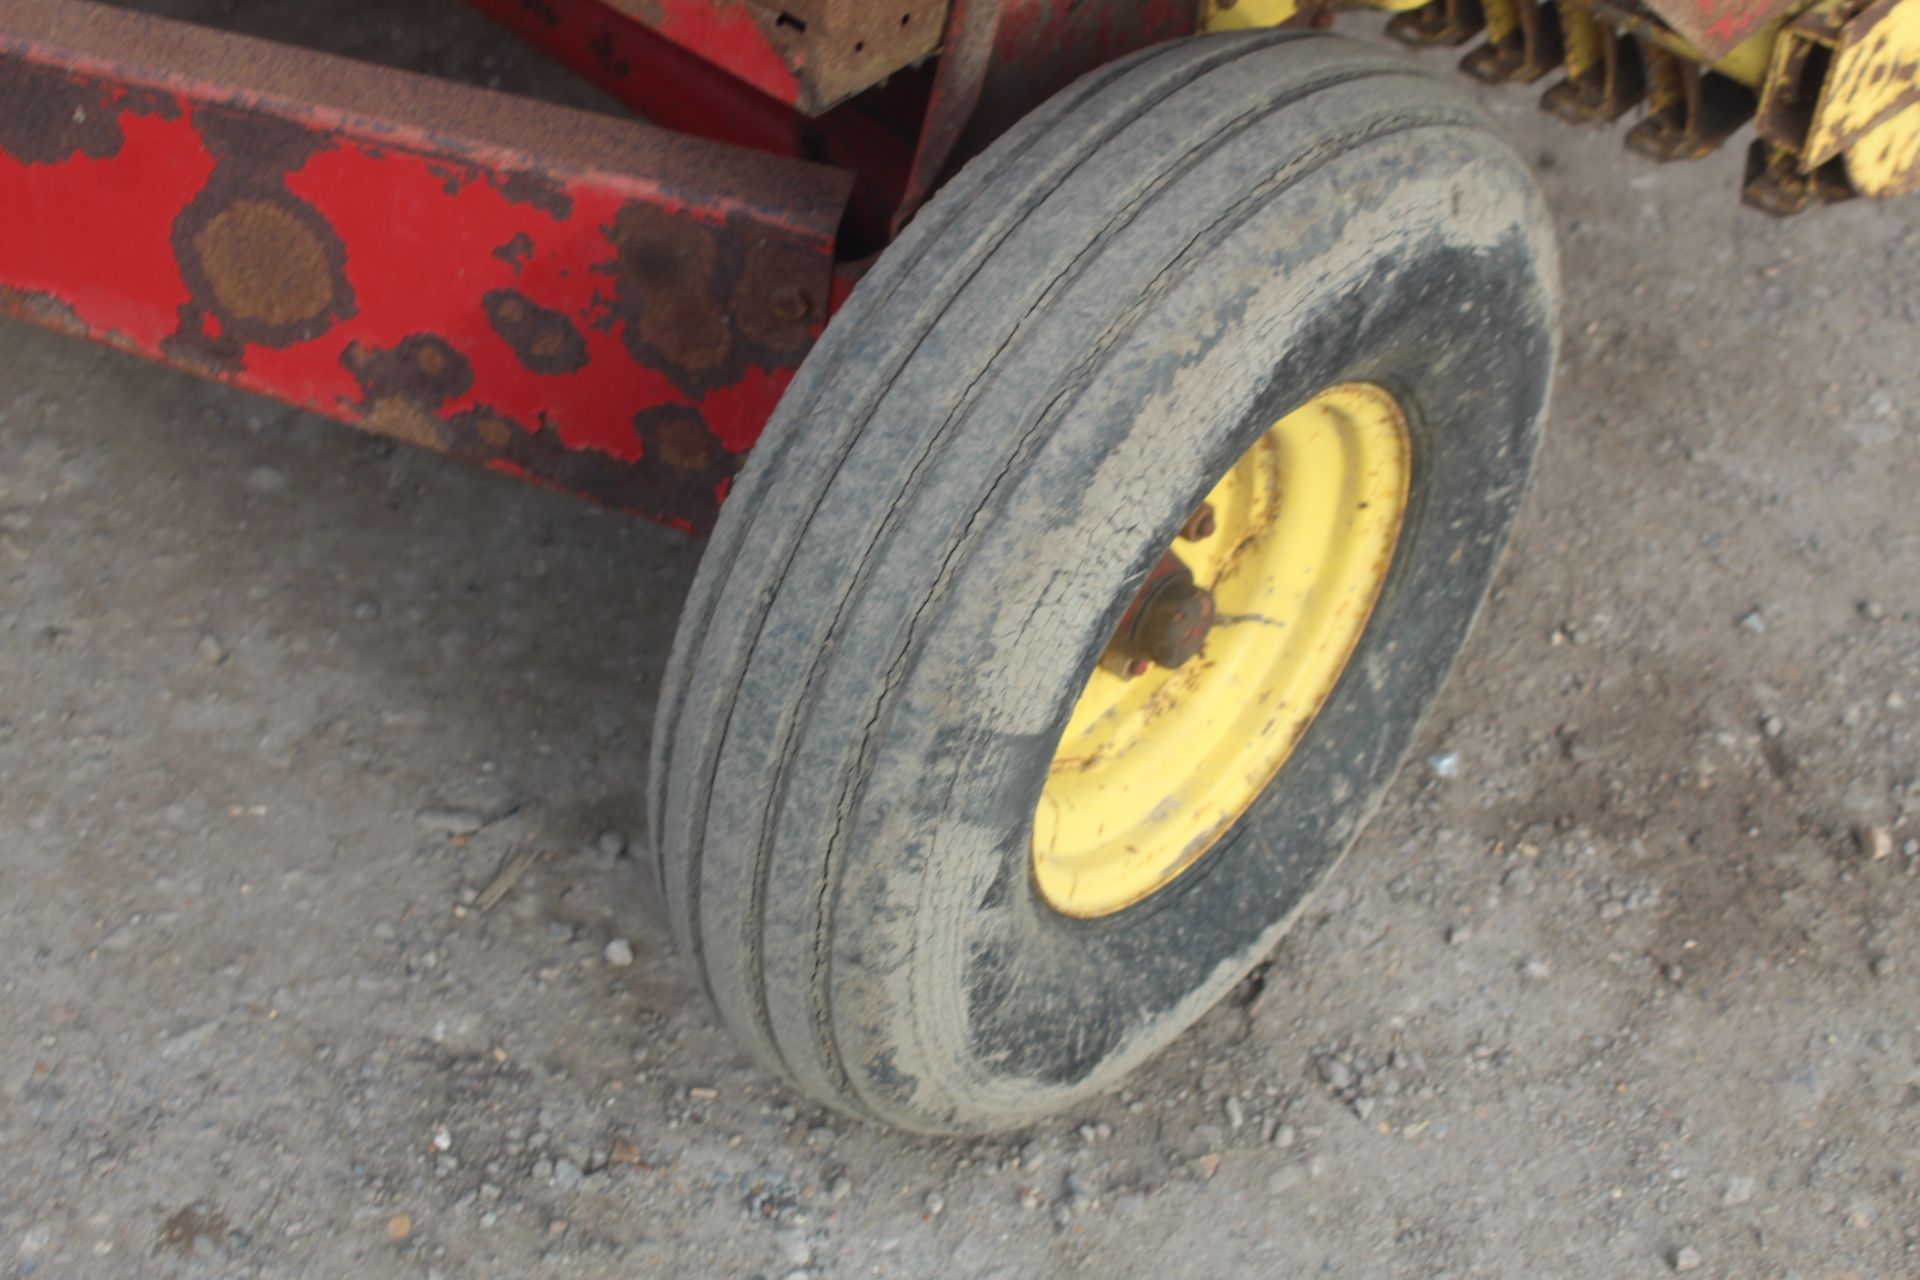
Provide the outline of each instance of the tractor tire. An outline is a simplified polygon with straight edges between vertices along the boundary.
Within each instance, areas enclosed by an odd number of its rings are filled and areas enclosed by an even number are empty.
[[[760,1062],[813,1100],[912,1131],[959,1134],[1016,1127],[1106,1089],[1185,1029],[1268,954],[1371,814],[1466,637],[1519,508],[1546,408],[1557,343],[1558,283],[1550,220],[1526,165],[1468,99],[1389,52],[1332,36],[1267,30],[1167,43],[1087,75],[971,161],[885,252],[810,353],[728,499],[684,610],[656,716],[649,795],[652,840],[674,929],[720,1012]],[[1232,556],[1176,536],[1237,475],[1266,487],[1236,509],[1250,547],[1296,509],[1353,542],[1348,606],[1312,655],[1259,660],[1309,663],[1292,693],[1243,656],[1223,699],[1214,671],[1266,634],[1276,656],[1321,614],[1228,616],[1227,594],[1270,587],[1220,570],[1218,615],[1199,658],[1124,685],[1146,659],[1115,675],[1114,650],[1165,554]],[[1131,708],[1124,751],[1155,752],[1169,791],[1142,795],[1138,768],[1073,801],[1086,849],[1054,858],[1064,737],[1089,691],[1140,704],[1212,679],[1210,712],[1180,710],[1181,738],[1154,737],[1163,707]],[[1294,474],[1283,430],[1311,408],[1335,444]],[[1178,816],[1165,849],[1135,849],[1107,815]],[[1365,418],[1378,445],[1338,445],[1339,432]],[[1271,553],[1320,573],[1298,538]]]

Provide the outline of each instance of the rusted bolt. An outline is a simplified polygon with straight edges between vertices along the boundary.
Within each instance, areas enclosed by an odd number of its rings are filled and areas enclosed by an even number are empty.
[[[1170,551],[1154,567],[1128,607],[1109,647],[1109,654],[1122,674],[1130,678],[1144,674],[1152,664],[1175,669],[1198,654],[1215,619],[1215,605],[1211,594],[1197,584],[1187,566]]]
[[[788,322],[798,321],[807,317],[810,311],[808,297],[796,287],[786,286],[776,289],[772,294],[770,300],[770,308],[775,318]]]
[[[1215,515],[1210,503],[1203,503],[1189,517],[1180,530],[1180,538],[1189,541],[1200,541],[1212,536],[1216,530]]]
[[[1154,663],[1170,669],[1179,667],[1198,653],[1214,620],[1215,608],[1212,595],[1195,583],[1189,574],[1168,575],[1165,583],[1144,602],[1134,628],[1131,647]]]

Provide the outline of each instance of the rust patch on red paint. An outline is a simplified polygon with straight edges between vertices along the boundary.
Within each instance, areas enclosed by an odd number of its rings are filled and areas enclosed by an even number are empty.
[[[493,256],[509,266],[517,276],[534,254],[536,246],[530,235],[524,232],[518,232],[504,243],[492,249]]]
[[[697,415],[687,411],[669,408],[636,418],[636,428],[652,445],[650,452],[673,471],[683,474],[704,470],[711,462],[714,451],[712,439],[704,423]],[[650,423],[641,421],[650,416]]]
[[[254,198],[239,198],[211,217],[191,236],[193,255],[211,287],[212,299],[218,309],[237,320],[276,328],[296,325],[327,313],[337,290],[325,246],[300,217],[279,205]]]
[[[753,243],[731,295],[732,314],[738,329],[750,340],[779,353],[803,352],[811,343],[813,334],[826,319],[825,300],[803,284],[813,277],[817,256],[799,248],[761,240]]]
[[[0,310],[25,320],[69,333],[85,336],[89,331],[84,320],[71,304],[53,294],[42,291],[22,289],[0,284]]]
[[[648,460],[676,478],[672,488],[677,493],[705,495],[729,484],[744,461],[744,455],[732,453],[721,447],[703,418],[694,410],[680,406],[661,406],[637,412],[633,420],[636,433],[641,437]]]
[[[565,313],[540,306],[516,290],[493,290],[483,296],[483,308],[494,331],[512,348],[522,364],[534,372],[546,375],[561,376],[576,372],[588,364],[589,354],[585,339]]]
[[[528,206],[550,215],[557,220],[564,221],[572,216],[574,209],[573,199],[555,179],[529,171],[519,171],[491,181],[495,189],[510,203]]]
[[[695,375],[715,369],[725,362],[732,346],[727,314],[712,293],[717,256],[714,231],[697,222],[673,216],[656,207],[631,203],[620,210],[607,233],[618,255],[604,270],[613,275],[616,291],[615,307],[625,343],[636,361],[649,365],[663,360]]]
[[[316,338],[356,312],[346,272],[346,247],[322,213],[287,189],[286,176],[332,145],[326,138],[292,124],[205,107],[194,114],[192,122],[216,165],[199,195],[181,211],[173,226],[173,250],[192,299],[181,308],[180,329],[165,344],[168,355],[213,370],[239,368],[248,345],[283,348]]]
[[[100,82],[81,82],[61,71],[30,65],[13,67],[0,81],[0,150],[25,165],[57,165],[81,156],[98,161],[118,155],[126,141],[121,119],[126,115],[178,118],[178,106],[163,95],[144,90],[119,88]]]

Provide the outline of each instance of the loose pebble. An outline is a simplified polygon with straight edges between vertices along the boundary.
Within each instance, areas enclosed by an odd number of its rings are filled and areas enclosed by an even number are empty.
[[[477,812],[469,809],[453,807],[427,807],[419,810],[415,817],[418,824],[429,831],[456,836],[473,834],[485,825],[484,817]]]
[[[1889,831],[1880,825],[1864,824],[1855,829],[1855,840],[1862,853],[1871,861],[1878,861],[1887,858],[1893,851],[1893,840]]]
[[[633,964],[635,957],[630,943],[622,938],[615,938],[607,943],[603,951],[604,958],[609,965],[619,968],[627,967]]]
[[[1702,1263],[1702,1257],[1692,1246],[1682,1246],[1674,1251],[1671,1257],[1671,1265],[1673,1270],[1677,1272],[1687,1272],[1698,1268]]]

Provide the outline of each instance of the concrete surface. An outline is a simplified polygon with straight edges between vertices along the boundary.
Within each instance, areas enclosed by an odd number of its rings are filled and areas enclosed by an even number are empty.
[[[0,327],[0,1274],[14,1276],[1247,1276],[1888,1277],[1920,1274],[1920,956],[1914,952],[1920,757],[1920,449],[1920,207],[1856,204],[1782,224],[1737,207],[1738,151],[1667,170],[1622,153],[1615,130],[1573,131],[1506,89],[1482,97],[1539,168],[1564,232],[1568,333],[1555,422],[1523,528],[1461,669],[1385,808],[1322,901],[1265,973],[1107,1101],[1004,1141],[922,1142],[833,1118],[797,1101],[742,1061],[669,946],[639,848],[649,707],[698,546],[671,534],[18,324]],[[327,6],[177,2],[164,7],[561,97],[564,82],[454,5],[362,6],[364,25]],[[517,848],[541,857],[491,912],[468,904]]]

